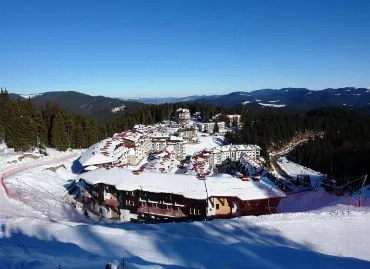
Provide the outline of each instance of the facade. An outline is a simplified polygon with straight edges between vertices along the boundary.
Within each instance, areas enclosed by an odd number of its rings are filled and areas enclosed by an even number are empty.
[[[167,144],[169,145],[173,145],[175,156],[176,159],[181,160],[185,159],[187,155],[187,149],[186,145],[188,143],[181,138],[183,137],[171,136]]]
[[[276,208],[282,197],[269,198],[250,200],[242,200],[238,198],[234,197],[210,197],[208,200],[208,205],[207,214],[208,218],[228,218],[240,216],[253,215],[259,215],[277,213]]]
[[[197,129],[193,126],[183,126],[178,132],[180,137],[187,141],[193,141],[197,140]]]
[[[214,128],[216,123],[214,122],[209,122],[207,123],[198,123],[197,125],[199,129],[199,131],[208,133],[212,133],[214,132]],[[226,126],[225,122],[217,122],[217,124],[219,128],[219,132],[221,133],[226,131]]]
[[[148,136],[137,131],[130,131],[126,132],[123,132],[121,135],[123,139],[124,145],[125,147],[130,149],[128,156],[129,164],[132,165],[136,165],[145,157],[151,152],[152,148],[152,144],[150,139]]]
[[[84,202],[86,208],[95,212],[103,217],[125,221],[151,220],[161,222],[192,219],[193,220],[203,220],[207,218],[213,219],[222,218],[230,218],[240,216],[269,214],[276,213],[276,208],[282,197],[276,197],[259,199],[243,200],[237,197],[223,196],[214,196],[202,199],[195,199],[189,198],[173,193],[152,192],[139,189],[132,191],[118,190],[113,186],[105,184],[90,185],[86,183],[86,193],[92,194],[89,202]]]
[[[85,208],[90,210],[106,218],[115,219],[125,221],[150,220],[163,221],[161,222],[185,219],[203,220],[206,216],[206,203],[205,199],[188,199],[181,195],[169,193],[160,193],[145,191],[140,189],[132,191],[118,190],[113,186],[101,183],[95,185],[85,184],[85,189],[82,194],[83,204],[85,204]]]
[[[176,117],[179,121],[180,122],[188,122],[190,119],[190,111],[191,110],[187,109],[180,108],[176,110]]]
[[[228,119],[228,123],[226,123],[230,126],[235,126],[236,123],[236,126],[239,126],[241,121],[241,115],[235,114],[233,115],[226,115],[227,119]]]
[[[199,180],[193,176],[179,175],[174,176],[170,174],[143,172],[137,175],[126,169],[118,168],[113,168],[109,170],[100,169],[82,174],[81,178],[85,184],[78,184],[78,186],[83,185],[81,203],[87,208],[106,218],[118,219],[124,221],[151,220],[161,222],[191,219],[200,220],[207,218],[228,218],[236,216],[268,214],[276,212],[276,207],[282,197],[287,197],[278,187],[271,189],[271,182],[264,178],[257,181],[248,181],[229,176],[220,178],[214,177],[203,180]]]
[[[260,156],[260,152],[261,148],[259,146],[255,145],[225,145],[223,146],[217,147],[211,150],[210,151],[210,156],[209,161],[212,166],[214,166],[222,164],[225,160],[229,159],[232,161],[236,161],[240,160],[241,156],[245,155],[255,160],[258,160]]]
[[[157,152],[161,151],[165,149],[170,138],[170,134],[169,133],[165,133],[157,132],[153,134],[152,134],[150,138],[152,143],[152,146],[151,151],[153,152]]]
[[[174,154],[176,159],[181,160],[185,159],[186,157],[187,152],[186,145],[186,141],[181,137],[171,135],[168,133],[154,133],[151,137],[152,147],[152,151],[153,153],[162,151],[170,148],[171,146],[171,152],[173,151]]]

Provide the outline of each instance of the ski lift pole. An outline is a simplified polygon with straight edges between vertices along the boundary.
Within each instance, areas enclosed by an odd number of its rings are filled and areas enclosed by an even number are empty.
[[[364,186],[367,179],[367,176],[369,175],[365,175],[362,185],[360,191],[361,189],[359,197],[359,207],[361,207],[361,198],[363,190],[363,186]]]

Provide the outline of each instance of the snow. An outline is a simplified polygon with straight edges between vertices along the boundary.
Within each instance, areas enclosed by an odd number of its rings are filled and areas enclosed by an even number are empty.
[[[187,144],[186,146],[188,155],[192,155],[206,148],[213,148],[217,146],[223,145],[223,136],[215,136],[208,134],[202,133],[198,133],[198,143],[192,144]]]
[[[276,103],[280,101],[281,100],[273,100],[268,102],[272,103]]]
[[[115,113],[120,112],[118,111],[125,110],[123,109],[127,106],[123,105],[122,106],[116,107],[111,109],[112,112]]]
[[[335,212],[318,214],[306,213],[287,214],[256,217],[246,217],[229,220],[223,220],[207,222],[163,224],[156,225],[118,224],[95,225],[70,222],[50,222],[46,220],[19,218],[15,220],[1,219],[0,243],[1,247],[0,264],[3,268],[55,268],[60,262],[63,267],[68,269],[79,268],[101,269],[110,261],[125,257],[128,268],[145,268],[149,269],[168,268],[231,268],[235,269],[254,268],[369,268],[370,252],[368,245],[368,225],[370,218],[369,212]]]
[[[319,188],[314,190],[288,195],[288,198],[282,199],[278,206],[278,213],[299,212],[312,212],[319,213],[323,212],[344,211],[360,211],[364,209],[364,207],[358,207],[359,203],[366,206],[366,207],[370,207],[370,199],[365,199],[369,193],[366,189],[360,201],[358,196],[337,196],[333,194],[327,193],[323,188]]]
[[[193,176],[179,174],[175,176],[165,173],[154,173],[144,172],[139,175],[134,175],[130,170],[116,167],[108,170],[103,168],[81,174],[81,178],[88,183],[93,185],[101,183],[113,185],[119,190],[131,191],[140,190],[159,193],[174,193],[192,199],[205,199],[208,197],[237,197],[242,200],[252,200],[287,196],[277,187],[270,187],[274,184],[265,178],[261,178],[261,182],[247,181],[243,181],[238,178],[233,177],[229,175],[222,174],[213,177],[209,177],[205,180],[200,180]]]
[[[20,94],[20,96],[27,99],[42,95],[42,93],[36,93],[32,94]]]
[[[122,139],[118,136],[113,137],[105,139],[89,147],[81,156],[79,160],[82,166],[86,166],[100,164],[115,162],[123,155],[125,151],[129,151],[129,149],[122,146]]]
[[[280,157],[277,161],[278,166],[287,174],[293,178],[295,178],[298,176],[304,175],[308,175],[310,176],[311,184],[314,186],[319,186],[323,175],[322,173],[318,172],[290,161],[285,157]]]
[[[327,194],[321,190],[290,195],[282,200],[278,208],[278,214],[255,217],[251,216],[224,220],[203,221],[191,223],[144,224],[119,223],[109,220],[102,220],[98,223],[96,217],[85,218],[82,212],[63,201],[60,192],[69,187],[76,175],[71,170],[76,157],[67,160],[37,167],[17,174],[6,179],[12,190],[22,191],[29,204],[8,197],[0,186],[0,268],[22,268],[37,269],[56,268],[59,262],[64,269],[101,269],[109,262],[124,257],[128,268],[158,269],[163,268],[177,269],[194,268],[230,268],[234,269],[255,268],[370,268],[369,234],[370,212],[369,201],[365,199],[362,207],[355,207],[357,199],[353,197],[339,197]],[[28,158],[17,160],[24,153],[17,153],[0,145],[0,172],[13,168],[24,167],[25,163],[35,164],[65,156],[69,154],[48,150],[50,156],[36,160]],[[43,169],[63,163],[68,169],[60,168],[54,173]],[[205,144],[212,143],[212,139],[203,141]],[[7,163],[16,158],[17,163]],[[365,185],[366,194],[370,188]]]
[[[264,103],[260,103],[258,104],[262,106],[272,107],[279,108],[287,106],[284,104],[270,104]]]
[[[244,105],[251,103],[250,101],[246,101],[242,102],[243,106]]]

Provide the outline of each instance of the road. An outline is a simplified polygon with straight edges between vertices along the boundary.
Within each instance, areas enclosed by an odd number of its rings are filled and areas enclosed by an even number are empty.
[[[288,179],[292,179],[293,178],[286,173],[286,172],[281,169],[277,163],[278,158],[279,160],[280,155],[272,155],[270,158],[272,167],[273,167],[276,172],[281,176]]]

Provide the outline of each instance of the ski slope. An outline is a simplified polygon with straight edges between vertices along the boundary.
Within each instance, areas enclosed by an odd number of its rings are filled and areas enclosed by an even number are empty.
[[[219,220],[188,223],[159,224],[153,225],[143,224],[118,223],[108,220],[103,220],[97,224],[97,218],[86,219],[81,211],[64,202],[60,196],[76,176],[71,170],[75,157],[52,164],[44,165],[44,159],[31,161],[43,165],[7,177],[6,182],[14,199],[7,197],[4,190],[0,187],[0,269],[19,268],[54,268],[60,263],[65,269],[76,268],[103,268],[107,262],[125,257],[129,268],[171,268],[175,269],[190,268],[242,268],[370,268],[370,256],[368,226],[370,222],[370,204],[366,202],[364,208],[346,204],[347,197],[328,196],[325,192],[308,192],[289,197],[282,201],[278,209],[281,214],[253,217],[244,217],[227,220]],[[7,159],[19,157],[11,151],[8,156],[4,153],[1,160],[7,163]],[[53,172],[44,168],[64,164],[68,169],[60,168]],[[51,152],[48,158],[57,160],[63,153]],[[7,169],[22,165],[30,160],[23,159],[19,163],[11,164]]]
[[[52,268],[60,262],[63,268],[104,268],[104,263],[124,256],[128,264],[128,268],[277,268],[370,268],[370,252],[368,246],[368,225],[370,218],[369,212],[349,212],[340,211],[331,213],[304,213],[286,214],[258,217],[245,217],[238,219],[191,223],[157,224],[159,225],[116,224],[96,225],[62,221],[53,222],[43,219],[17,218],[16,220],[0,219],[1,232],[0,237],[0,268]]]

